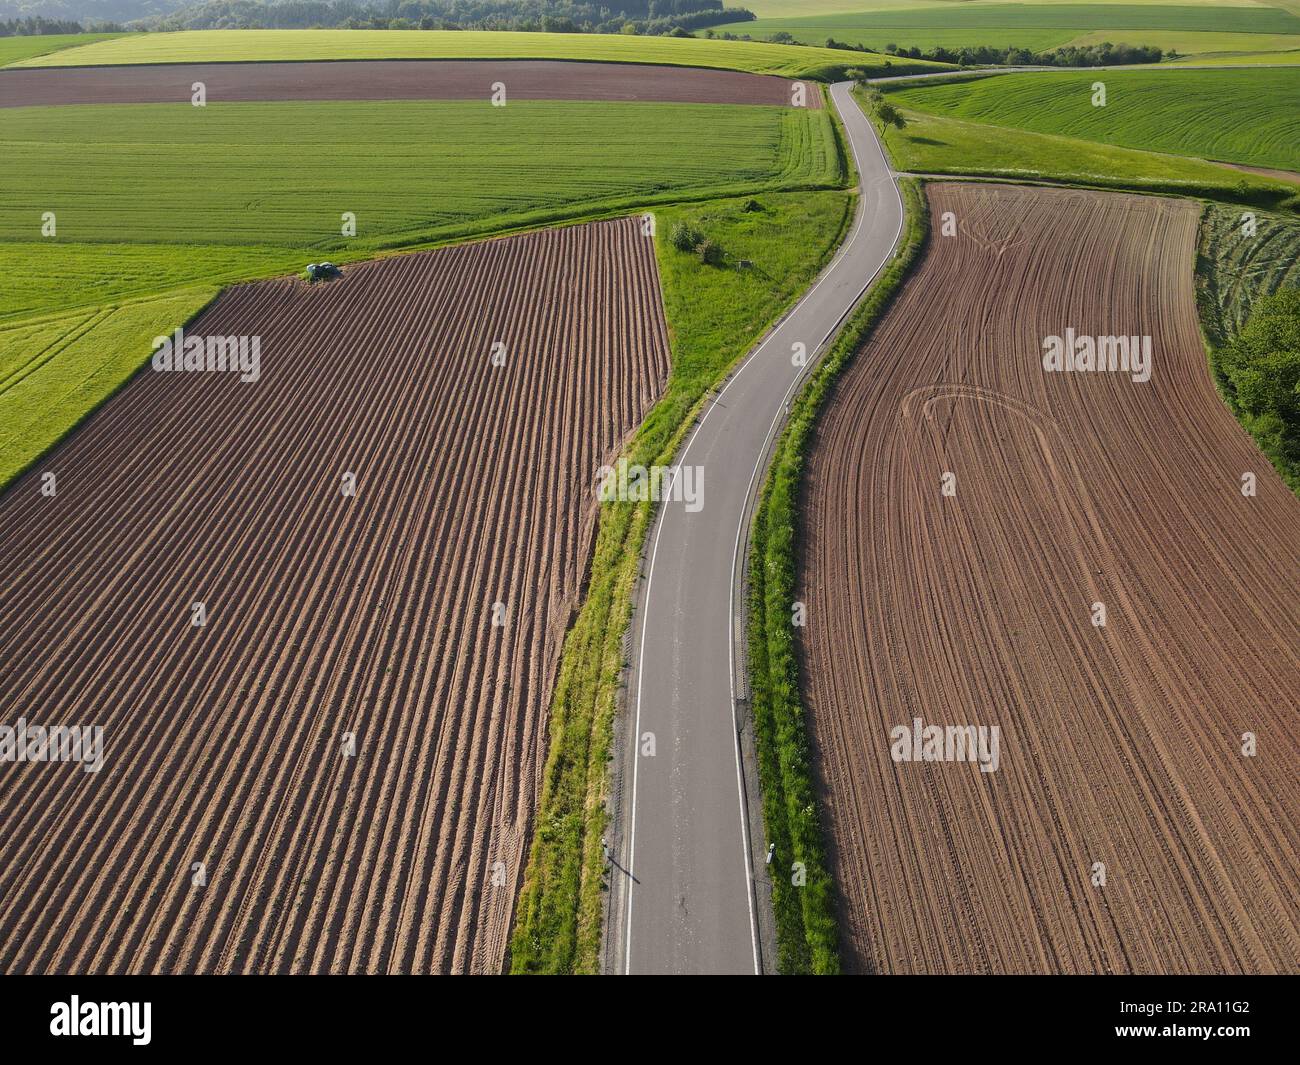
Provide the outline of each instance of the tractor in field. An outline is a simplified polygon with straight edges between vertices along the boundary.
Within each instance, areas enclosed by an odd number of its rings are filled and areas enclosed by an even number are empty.
[[[333,280],[342,277],[342,269],[331,262],[327,262],[309,264],[303,274],[303,278],[310,283]]]

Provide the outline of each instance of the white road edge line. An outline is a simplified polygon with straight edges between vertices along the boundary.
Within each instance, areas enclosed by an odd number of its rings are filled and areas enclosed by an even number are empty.
[[[649,616],[655,562],[664,522],[662,510],[658,518],[647,577],[637,672],[637,704],[632,742],[633,769],[631,823],[629,834],[627,901],[625,916],[625,975],[631,975],[632,925],[631,919],[634,889],[636,812],[643,669],[647,623]],[[757,931],[754,909],[754,887],[748,830],[748,817],[745,809],[739,735],[735,713],[734,614],[735,569],[747,514],[741,514],[733,556],[728,616],[729,678],[742,832],[742,846],[746,877],[755,973],[759,974]],[[859,233],[865,218],[865,211],[860,200],[858,216],[853,233],[818,279],[731,375],[689,437],[668,484],[668,496],[698,434],[724,394],[774,337],[782,324],[796,313],[834,271]],[[794,378],[770,426],[745,495],[747,502],[755,479],[766,455],[772,433],[792,392],[816,363],[816,357],[808,367]],[[813,352],[815,357],[841,326],[888,261],[888,256],[874,271],[839,319]],[[891,176],[890,183],[899,202],[900,219],[890,258],[902,232],[905,210],[897,184]],[[846,135],[860,179],[862,173],[856,144]],[[888,171],[889,165],[877,136],[876,146]],[[861,121],[868,121],[860,110]]]

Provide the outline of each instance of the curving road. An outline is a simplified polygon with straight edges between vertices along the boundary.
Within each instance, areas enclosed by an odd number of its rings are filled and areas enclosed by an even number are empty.
[[[635,617],[629,687],[633,728],[621,742],[610,906],[606,971],[634,973],[759,973],[773,970],[764,841],[758,807],[744,665],[735,652],[742,627],[741,572],[752,503],[782,415],[804,370],[791,364],[794,344],[804,343],[811,366],[895,248],[902,225],[902,200],[873,129],[842,82],[830,90],[842,118],[860,179],[858,211],[850,236],[813,287],[734,372],[702,417],[678,458],[683,466],[703,467],[703,505],[691,513],[683,501],[662,504],[651,539]],[[654,756],[639,753],[653,733]]]

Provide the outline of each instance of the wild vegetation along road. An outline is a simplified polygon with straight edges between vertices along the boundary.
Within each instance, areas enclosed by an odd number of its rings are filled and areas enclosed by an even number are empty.
[[[752,498],[779,419],[803,369],[791,359],[796,344],[804,344],[811,364],[890,255],[902,228],[902,203],[876,135],[843,82],[832,87],[832,99],[843,120],[860,179],[860,202],[848,239],[820,279],[736,371],[704,415],[679,456],[682,467],[703,467],[701,507],[687,499],[663,503],[653,532],[637,610],[631,664],[631,730],[620,756],[618,836],[610,845],[615,859],[607,958],[609,970],[632,973],[754,973],[765,969],[758,919],[767,892],[755,893],[756,872],[764,874],[765,841],[750,838],[749,802],[756,799],[742,769],[741,741],[753,745],[745,713],[735,700],[745,694],[744,670],[733,651],[741,600],[737,584]],[[654,755],[642,754],[649,733],[653,735]],[[754,817],[752,827],[761,836],[761,819]]]

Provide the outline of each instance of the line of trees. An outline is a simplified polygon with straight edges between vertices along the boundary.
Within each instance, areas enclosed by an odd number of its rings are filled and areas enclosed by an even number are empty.
[[[377,3],[364,3],[359,0],[284,0],[272,4],[261,0],[209,0],[145,21],[146,28],[157,30],[270,28],[437,29],[471,29],[570,32],[631,33],[655,35],[689,31],[723,22],[754,19],[752,11],[724,8],[722,0],[450,0],[383,0]]]
[[[925,50],[915,46],[904,49],[893,43],[885,45],[884,54],[967,66],[984,65],[1026,65],[1078,67],[1122,65],[1159,62],[1164,54],[1162,48],[1104,42],[1085,46],[1067,46],[1048,52],[1035,52],[1017,47],[999,48],[985,46],[950,49],[941,47]],[[829,38],[826,42],[826,48],[864,52],[874,51],[860,44],[855,45]],[[795,43],[790,34],[777,34],[770,38],[774,43]]]
[[[33,36],[56,34],[73,34],[83,32],[83,27],[75,21],[34,16],[0,21],[0,37]]]
[[[56,23],[64,25],[77,24],[84,30],[97,29],[105,24],[120,27],[129,22],[167,14],[195,0],[0,0],[0,21],[10,21]],[[27,36],[66,31],[45,29],[35,34],[29,32],[15,35]]]

